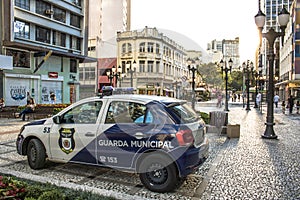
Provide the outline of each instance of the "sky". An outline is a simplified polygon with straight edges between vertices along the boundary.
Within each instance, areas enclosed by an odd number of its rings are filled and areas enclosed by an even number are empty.
[[[131,30],[143,29],[145,26],[171,30],[183,34],[197,43],[206,51],[207,43],[209,43],[213,40],[234,39],[239,36],[240,42],[240,61],[243,62],[249,59],[250,60],[254,61],[255,53],[259,40],[258,31],[254,21],[254,17],[258,11],[258,1],[252,0],[132,0],[131,21]]]

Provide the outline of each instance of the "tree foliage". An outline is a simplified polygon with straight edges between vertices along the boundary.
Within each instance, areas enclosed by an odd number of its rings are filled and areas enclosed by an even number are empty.
[[[217,65],[213,63],[209,63],[207,64],[203,64],[199,66],[198,67],[198,74],[199,72],[203,79],[203,80],[206,84],[211,85],[215,88],[219,88],[222,84],[223,83],[221,74],[220,73],[218,70]]]
[[[217,89],[223,87],[225,87],[225,74],[222,75],[221,71],[220,70],[216,64],[212,63],[207,63],[209,64],[203,64],[199,66],[198,67],[198,72],[202,77],[204,82],[212,87]],[[243,83],[243,72],[238,70],[234,70],[236,71],[231,71],[231,73],[228,72],[228,89],[231,90],[239,91],[242,89]]]
[[[229,76],[228,85],[231,90],[239,91],[242,90],[243,82],[243,72],[242,72],[238,70],[239,71],[232,71]]]

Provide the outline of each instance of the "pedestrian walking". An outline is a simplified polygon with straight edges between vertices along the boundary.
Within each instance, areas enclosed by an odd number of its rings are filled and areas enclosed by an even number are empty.
[[[292,114],[294,105],[294,98],[291,94],[288,99],[288,102],[289,114]]]
[[[300,103],[299,100],[297,100],[296,105],[297,114],[299,114],[300,107]]]
[[[285,101],[283,100],[281,105],[282,109],[282,113],[285,114],[286,106]]]
[[[261,100],[261,93],[259,92],[256,97],[256,103],[258,107],[259,108]]]
[[[274,97],[274,99],[275,107],[278,108],[279,96],[277,93]]]
[[[220,108],[221,108],[222,104],[222,95],[219,93],[217,97],[217,107]]]

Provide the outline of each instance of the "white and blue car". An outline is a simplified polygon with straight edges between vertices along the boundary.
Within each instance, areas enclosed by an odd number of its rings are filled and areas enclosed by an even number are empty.
[[[131,171],[139,174],[141,181],[148,190],[158,192],[167,192],[176,189],[183,181],[186,176],[194,172],[204,161],[208,156],[209,145],[203,120],[188,106],[186,101],[166,97],[156,96],[123,94],[125,95],[112,95],[100,97],[93,97],[81,100],[69,106],[53,117],[28,123],[22,127],[16,142],[17,152],[21,155],[27,155],[28,162],[31,168],[36,169],[43,168],[47,160],[58,162],[68,162],[85,164],[97,166],[103,166],[126,171]]]

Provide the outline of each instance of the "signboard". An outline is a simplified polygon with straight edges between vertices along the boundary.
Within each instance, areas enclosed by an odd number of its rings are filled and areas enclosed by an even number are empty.
[[[13,70],[13,57],[11,56],[0,55],[0,69],[4,69]]]
[[[51,78],[58,78],[58,72],[48,72],[48,77]]]

